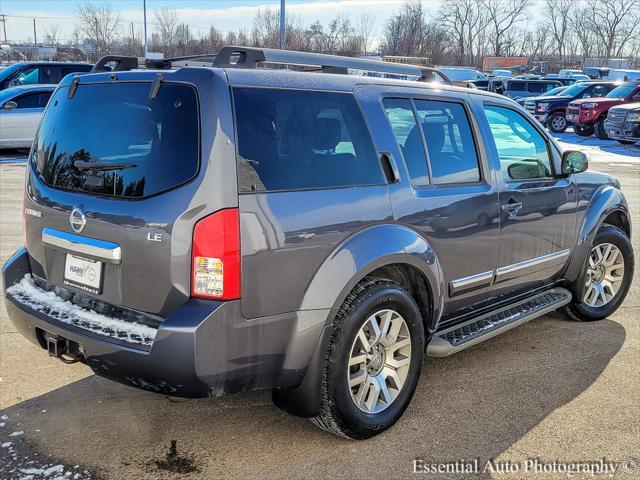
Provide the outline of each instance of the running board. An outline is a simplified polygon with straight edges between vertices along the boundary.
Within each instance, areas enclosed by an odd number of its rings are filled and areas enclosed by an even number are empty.
[[[453,354],[491,338],[533,319],[555,310],[571,301],[571,293],[563,288],[553,288],[529,298],[478,317],[436,333],[428,345],[427,356],[442,357]]]

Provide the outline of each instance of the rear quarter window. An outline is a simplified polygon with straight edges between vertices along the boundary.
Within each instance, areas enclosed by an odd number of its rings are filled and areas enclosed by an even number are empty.
[[[351,93],[324,92],[261,88],[238,88],[233,89],[237,136],[240,192],[274,191],[331,188],[380,184],[384,182],[383,174],[366,125],[355,99]]]

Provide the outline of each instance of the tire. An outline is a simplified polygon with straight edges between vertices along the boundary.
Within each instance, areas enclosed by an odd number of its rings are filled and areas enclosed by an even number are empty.
[[[596,122],[594,127],[594,131],[597,137],[602,140],[609,140],[610,138],[607,134],[604,127],[604,119],[601,119]]]
[[[594,128],[591,126],[584,126],[574,125],[574,133],[575,133],[580,136],[586,137],[591,136],[594,132]]]
[[[558,133],[563,133],[567,130],[568,124],[566,118],[563,112],[554,112],[548,117],[546,124],[547,128],[553,133],[560,134]]]
[[[582,297],[573,301],[564,309],[570,318],[579,321],[594,321],[606,318],[616,311],[624,300],[628,292],[633,277],[634,265],[634,255],[631,243],[626,234],[616,226],[604,224],[596,235],[590,255],[591,256],[594,248],[600,245],[609,244],[616,247],[623,260],[623,269],[622,277],[617,290],[610,300],[602,305],[590,305],[587,296],[589,290],[587,282],[590,277],[588,273],[590,261],[585,262],[585,270],[578,281],[583,283],[573,290],[581,292]],[[621,272],[618,268],[616,275]]]
[[[633,145],[637,142],[636,141],[622,140],[621,140],[617,140],[620,144],[625,145]]]
[[[375,279],[365,281],[355,287],[345,301],[335,318],[324,360],[324,367],[322,376],[320,414],[310,420],[317,426],[333,434],[352,439],[366,439],[378,434],[392,426],[401,416],[411,400],[419,379],[424,353],[424,326],[418,306],[409,293],[396,283],[388,280]],[[398,348],[392,355],[395,361],[389,360],[388,354],[365,364],[349,366],[355,354],[360,359],[363,349],[359,333],[370,325],[369,320],[375,313],[392,311],[400,316],[406,326],[399,331],[409,334],[396,336],[404,344],[402,356]],[[407,369],[406,365],[396,370],[396,378],[406,378],[398,390],[391,387],[399,385],[389,377],[384,381],[387,391],[396,393],[396,397],[385,406],[380,404],[381,411],[366,412],[356,404],[356,396],[361,392],[369,392],[360,396],[371,401],[372,405],[378,405],[375,395],[371,395],[370,378],[377,382],[387,368],[388,361],[406,363],[407,345],[411,345]],[[383,367],[379,374],[368,374],[364,367],[373,368],[381,363]],[[365,380],[354,386],[349,387],[349,379],[360,378],[357,372],[361,372]],[[399,323],[396,317],[385,339],[392,338],[394,329]],[[380,316],[380,325],[384,325],[385,314]],[[380,398],[389,398],[380,392]]]

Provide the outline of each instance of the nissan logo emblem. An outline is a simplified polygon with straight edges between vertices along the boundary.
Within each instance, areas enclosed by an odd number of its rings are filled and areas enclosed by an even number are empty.
[[[69,219],[71,227],[74,232],[79,233],[82,231],[86,224],[86,217],[84,212],[82,208],[76,205],[73,209],[70,215]]]

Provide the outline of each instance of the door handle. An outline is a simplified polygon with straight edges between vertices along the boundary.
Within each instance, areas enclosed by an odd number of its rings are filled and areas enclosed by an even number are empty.
[[[398,166],[393,156],[390,153],[384,152],[380,154],[380,160],[388,183],[396,183],[400,181],[400,176]]]
[[[515,217],[523,206],[522,202],[518,202],[511,198],[508,203],[502,205],[502,210],[506,212],[510,217]]]

